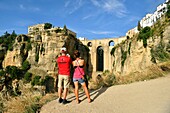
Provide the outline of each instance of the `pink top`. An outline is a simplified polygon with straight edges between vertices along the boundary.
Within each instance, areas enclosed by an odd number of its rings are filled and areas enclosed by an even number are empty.
[[[78,65],[78,66],[74,66],[74,71],[73,78],[78,78],[78,79],[83,77],[85,75],[84,68],[83,69],[84,65],[82,66],[80,66],[79,67],[79,63],[77,59],[76,62]]]
[[[80,66],[75,66],[74,75],[73,73],[73,78],[79,78],[77,79],[82,78],[83,75],[84,77],[85,71],[84,73],[84,68],[78,67]]]

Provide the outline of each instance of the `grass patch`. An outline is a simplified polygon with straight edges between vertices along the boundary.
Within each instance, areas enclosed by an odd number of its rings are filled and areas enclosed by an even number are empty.
[[[114,85],[127,84],[135,82],[149,80],[165,76],[166,73],[164,73],[168,71],[164,71],[159,67],[161,66],[153,65],[149,67],[141,72],[137,72],[131,73],[125,76],[117,76],[116,79],[116,84]],[[166,67],[165,65],[164,67]]]
[[[36,94],[33,90],[29,89],[25,89],[23,95],[13,98],[12,98],[4,103],[4,109],[5,113],[35,113],[39,112],[40,108],[48,102],[49,102],[57,98],[57,94],[48,94],[44,96],[40,95],[41,94]]]

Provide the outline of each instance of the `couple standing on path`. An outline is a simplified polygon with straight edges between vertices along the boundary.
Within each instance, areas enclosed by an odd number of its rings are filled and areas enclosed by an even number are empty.
[[[88,99],[89,104],[92,101],[90,97],[90,95],[85,82],[84,75],[85,75],[84,68],[84,59],[80,58],[80,53],[77,49],[74,53],[74,59],[76,59],[72,62],[71,58],[66,54],[66,49],[67,48],[63,47],[60,52],[61,52],[61,56],[59,56],[56,60],[56,61],[58,64],[58,74],[59,72],[58,79],[58,92],[59,100],[58,98],[59,103],[61,103],[65,104],[69,103],[66,99],[68,91],[68,90],[70,83],[70,68],[71,64],[73,65],[74,69],[73,80],[75,88],[74,91],[76,98],[77,105],[79,103],[80,103],[79,97],[78,84],[80,83],[82,86]],[[64,82],[64,86],[62,84],[62,82]],[[63,90],[63,86],[64,88],[64,92]],[[62,94],[62,92],[63,93],[63,97]]]

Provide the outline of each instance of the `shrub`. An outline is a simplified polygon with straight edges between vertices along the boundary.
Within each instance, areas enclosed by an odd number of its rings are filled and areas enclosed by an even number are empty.
[[[10,74],[10,78],[14,79],[12,80],[17,79],[21,79],[23,77],[22,72],[20,69],[15,66],[7,66],[6,69],[6,73],[9,73]]]
[[[51,29],[52,28],[52,24],[50,23],[45,23],[44,28],[45,29]]]
[[[153,59],[153,62],[156,62],[156,60],[161,61],[161,62],[166,61],[170,59],[170,55],[168,53],[164,48],[166,47],[160,42],[158,46],[156,47],[151,49],[151,62]]]
[[[110,53],[110,54],[114,56],[115,51],[115,47],[113,47]]]
[[[124,66],[125,61],[127,57],[127,51],[124,51],[121,47],[121,66]]]
[[[103,78],[103,86],[109,87],[110,86],[114,85],[116,78],[115,80],[115,75],[108,70],[105,70],[102,75],[104,76],[102,76]]]
[[[54,31],[57,33],[61,33],[62,31],[60,28]]]
[[[170,5],[168,5],[167,8],[166,16],[169,18],[170,18]]]
[[[25,71],[31,68],[29,67],[31,66],[28,61],[25,60],[22,65],[22,69]]]
[[[35,76],[31,82],[31,84],[32,86],[37,85],[41,85],[41,80],[40,82],[41,76]]]
[[[0,76],[4,76],[5,75],[5,71],[1,70],[0,71]]]
[[[24,75],[24,78],[25,82],[29,83],[32,79],[32,74],[28,72]]]
[[[143,45],[146,49],[147,45],[147,39],[153,35],[153,32],[150,27],[149,28],[148,26],[144,28],[140,31],[138,36],[138,40],[143,40]]]
[[[31,42],[27,43],[26,50],[28,51],[32,49],[31,43],[29,43]]]

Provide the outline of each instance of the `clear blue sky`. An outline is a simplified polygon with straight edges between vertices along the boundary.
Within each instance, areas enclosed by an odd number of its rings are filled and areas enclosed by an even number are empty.
[[[125,36],[125,34],[128,30],[137,26],[138,21],[142,19],[147,13],[153,13],[158,5],[164,3],[166,0],[0,0],[0,36],[4,34],[7,30],[10,34],[14,29],[17,34],[27,34],[27,30],[28,26],[35,25],[33,24],[50,23],[56,27],[62,27],[66,24],[67,28],[77,33],[77,37],[85,37],[89,39],[109,38],[114,37]]]

